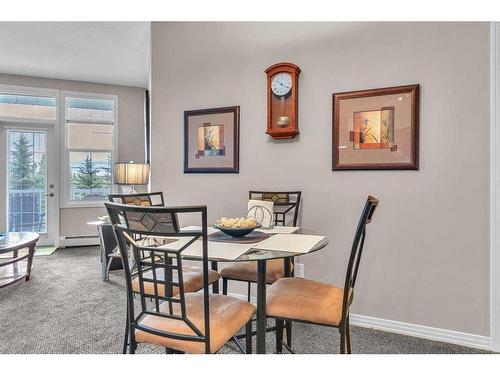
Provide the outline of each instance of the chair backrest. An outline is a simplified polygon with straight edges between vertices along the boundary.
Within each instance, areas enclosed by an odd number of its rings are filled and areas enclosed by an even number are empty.
[[[129,320],[132,324],[133,329],[138,329],[153,334],[173,339],[204,342],[206,352],[210,354],[210,342],[208,258],[207,206],[177,207],[145,207],[108,203],[104,203],[111,217],[119,213],[130,226],[115,224],[114,228],[122,256],[126,279]],[[205,327],[203,332],[197,327],[193,323],[187,316],[183,277],[182,260],[182,252],[200,238],[201,239],[202,255],[204,306],[204,319]],[[193,334],[182,334],[149,328],[140,324],[142,320],[148,314],[162,318],[183,321]],[[165,225],[165,218],[178,216],[179,214],[196,215],[200,221],[200,229],[185,231],[180,231],[171,224]],[[141,245],[140,239],[135,241],[134,237],[148,235],[167,237],[176,237],[179,244],[170,248],[145,246]],[[140,305],[139,313],[135,315],[132,282],[132,276],[127,257],[128,243],[130,245],[136,266],[139,285]],[[138,217],[147,218],[148,223],[157,222],[153,225],[141,226],[134,226],[129,223],[136,223]],[[178,288],[179,292],[174,297],[173,288]],[[146,291],[145,283],[153,286]],[[148,257],[143,257],[142,253],[147,253]]]
[[[149,193],[123,194],[112,194],[108,195],[109,202],[126,204],[140,206],[165,206],[163,194],[162,192],[151,192]]]
[[[350,255],[347,270],[344,288],[342,315],[342,322],[346,318],[350,301],[352,295],[356,280],[364,245],[366,234],[366,226],[371,222],[374,212],[378,205],[379,200],[371,196],[368,196],[360,217],[355,233]]]
[[[142,206],[138,206],[129,204],[111,203],[105,203],[106,208],[111,225],[121,224],[134,231],[137,233],[143,232],[147,235],[154,231],[168,231],[177,232],[179,229],[178,219],[175,212],[155,215],[143,212],[140,210],[126,210],[125,207],[140,207],[144,208],[153,207],[164,207],[162,206],[152,206],[148,205]],[[134,237],[139,238],[140,234]]]
[[[249,199],[269,201],[273,202],[275,207],[275,225],[286,225],[286,216],[289,212],[293,214],[293,220],[292,222],[293,226],[297,226],[298,215],[301,198],[301,191],[286,191],[282,192],[264,191],[249,191]],[[280,219],[279,215],[283,215]]]

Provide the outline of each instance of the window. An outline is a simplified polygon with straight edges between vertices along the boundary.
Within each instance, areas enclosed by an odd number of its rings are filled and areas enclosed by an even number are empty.
[[[46,219],[47,209],[46,205],[47,165],[47,130],[7,130],[8,158],[7,163],[8,171],[7,175],[8,201],[8,230],[12,232],[34,232],[47,233]]]
[[[113,155],[116,132],[116,98],[87,95],[83,96],[77,95],[64,95],[65,110],[64,114],[65,124],[65,162],[67,175],[66,182],[66,205],[84,205],[104,201],[112,190],[112,177]]]
[[[50,97],[26,95],[21,95],[6,93],[0,93],[0,116],[24,118],[56,120],[56,97]]]

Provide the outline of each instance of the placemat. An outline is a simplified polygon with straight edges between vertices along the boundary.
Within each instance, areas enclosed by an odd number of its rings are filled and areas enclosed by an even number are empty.
[[[286,226],[279,226],[275,225],[272,229],[267,229],[259,228],[259,231],[269,234],[289,234],[296,233],[299,229],[300,231],[300,227]]]
[[[276,251],[281,251],[299,253],[308,253],[312,249],[321,241],[326,237],[322,236],[308,235],[298,234],[275,234],[266,240],[260,243],[255,247],[258,249]]]
[[[215,259],[234,260],[238,258],[243,254],[250,250],[254,245],[252,244],[247,244],[210,241],[208,243],[208,258]],[[190,256],[198,258],[202,258],[203,250],[202,245],[202,241],[199,240],[195,241],[188,247],[182,252],[183,256]]]
[[[243,237],[233,237],[226,234],[220,231],[210,234],[208,237],[209,241],[218,242],[234,243],[243,244],[251,244],[260,242],[270,237],[270,235],[259,231],[254,231],[247,235]]]

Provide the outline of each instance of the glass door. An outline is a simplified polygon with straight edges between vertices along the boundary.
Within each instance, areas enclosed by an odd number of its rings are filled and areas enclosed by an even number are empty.
[[[6,134],[7,142],[6,168],[7,186],[7,232],[36,232],[40,234],[39,245],[51,245],[55,243],[52,228],[55,224],[52,219],[56,203],[55,194],[55,186],[50,180],[51,168],[48,164],[54,161],[54,156],[49,153],[50,147],[49,140],[50,128],[39,128],[33,129],[17,126],[13,128],[7,128]]]

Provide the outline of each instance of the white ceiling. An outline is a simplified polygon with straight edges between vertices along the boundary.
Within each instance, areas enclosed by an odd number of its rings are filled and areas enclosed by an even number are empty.
[[[147,87],[149,72],[150,50],[150,22],[0,22],[0,73],[24,75],[51,78],[143,87]]]

